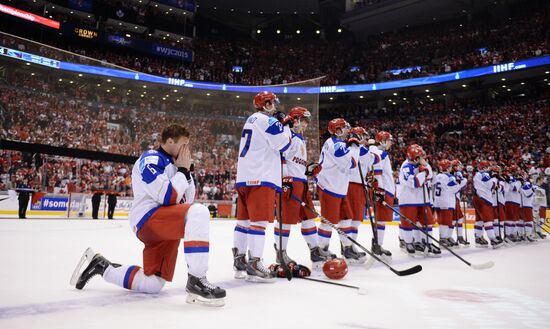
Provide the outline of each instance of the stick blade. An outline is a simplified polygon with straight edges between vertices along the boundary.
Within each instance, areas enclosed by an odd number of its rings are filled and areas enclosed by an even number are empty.
[[[471,268],[477,270],[482,270],[491,268],[495,265],[493,261],[488,261],[488,262],[481,264],[471,264]]]
[[[365,262],[364,267],[367,270],[371,268],[375,261],[374,257],[369,257],[369,259]]]
[[[400,270],[394,270],[392,267],[391,269],[393,272],[399,276],[406,276],[418,273],[418,272],[422,271],[422,267],[421,265],[417,265],[408,269],[399,271]]]

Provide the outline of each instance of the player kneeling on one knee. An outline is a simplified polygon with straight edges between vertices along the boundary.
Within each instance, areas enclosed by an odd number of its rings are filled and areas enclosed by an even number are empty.
[[[72,276],[71,283],[78,289],[82,289],[92,277],[99,274],[107,281],[127,289],[145,293],[158,293],[163,287],[166,281],[172,281],[180,242],[183,238],[184,251],[188,269],[188,279],[186,289],[188,293],[187,302],[213,306],[223,306],[226,293],[224,289],[212,285],[206,278],[208,266],[210,213],[207,208],[200,204],[193,204],[195,189],[194,181],[190,173],[191,161],[189,146],[189,134],[186,129],[179,125],[170,125],[163,130],[161,147],[157,150],[146,151],[134,164],[132,177],[134,200],[129,215],[129,222],[138,239],[144,244],[143,257],[143,268],[133,265],[123,265],[112,263],[99,254],[95,254],[90,248],[86,250]]]

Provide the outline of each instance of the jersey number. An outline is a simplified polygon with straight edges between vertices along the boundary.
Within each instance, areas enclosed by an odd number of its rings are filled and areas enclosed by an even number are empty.
[[[246,141],[244,146],[240,154],[240,157],[244,157],[247,153],[249,149],[252,135],[252,130],[250,129],[244,129],[242,133],[242,138],[246,138]]]
[[[439,182],[435,184],[435,195],[438,197],[442,196],[441,195],[441,183]]]

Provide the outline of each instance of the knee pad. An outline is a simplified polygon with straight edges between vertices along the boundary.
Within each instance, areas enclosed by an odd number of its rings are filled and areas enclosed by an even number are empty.
[[[204,241],[208,241],[209,231],[210,212],[207,207],[201,204],[193,204],[189,209],[186,216],[185,225],[185,231],[184,238],[186,241],[195,240]]]
[[[147,278],[143,287],[143,291],[142,292],[150,294],[155,294],[159,293],[162,289],[166,281],[158,276],[153,275],[148,277]]]

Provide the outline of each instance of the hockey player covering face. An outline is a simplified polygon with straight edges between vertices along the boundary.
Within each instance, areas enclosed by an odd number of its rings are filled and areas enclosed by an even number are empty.
[[[188,131],[180,125],[170,125],[162,130],[161,146],[156,150],[149,150],[143,153],[134,165],[132,173],[132,185],[134,200],[128,218],[133,231],[144,245],[143,256],[143,266],[115,264],[88,248],[74,272],[70,282],[78,289],[83,289],[90,279],[98,273],[106,281],[130,290],[152,294],[160,292],[166,282],[173,279],[180,241],[184,240],[183,247],[188,268],[188,279],[186,289],[188,294],[187,302],[211,306],[223,306],[226,293],[224,289],[214,286],[205,278],[208,267],[210,214],[204,205],[194,204],[195,186],[191,172],[191,156]]]

